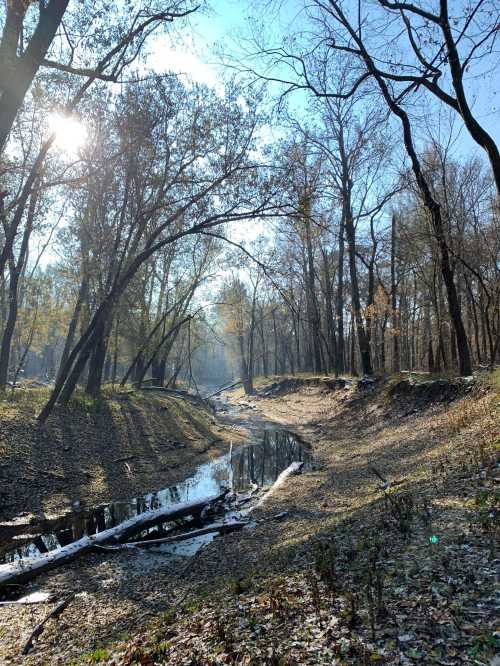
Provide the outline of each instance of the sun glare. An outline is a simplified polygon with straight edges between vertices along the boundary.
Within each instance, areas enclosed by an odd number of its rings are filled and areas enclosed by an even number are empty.
[[[64,115],[60,113],[52,113],[48,119],[48,126],[51,132],[55,132],[55,145],[62,151],[69,155],[76,155],[86,142],[87,138],[87,131],[84,125],[77,117]]]

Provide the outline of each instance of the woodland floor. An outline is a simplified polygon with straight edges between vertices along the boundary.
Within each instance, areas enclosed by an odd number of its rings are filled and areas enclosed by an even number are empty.
[[[308,385],[280,397],[245,399],[258,413],[295,429],[314,446],[315,469],[289,480],[260,508],[258,527],[216,539],[191,560],[165,566],[160,561],[147,575],[137,566],[134,552],[87,556],[36,581],[38,587],[62,595],[72,590],[77,595],[58,621],[50,621],[30,657],[21,659],[18,651],[32,628],[54,604],[26,607],[7,606],[0,609],[0,664],[106,664],[255,664],[284,665],[307,664],[493,664],[499,646],[498,597],[494,596],[500,565],[494,539],[498,537],[498,512],[499,382],[488,390],[483,386],[449,404],[436,402],[413,410],[407,398],[390,397],[388,385],[330,390],[324,385]],[[369,465],[373,465],[394,484],[385,494]],[[280,522],[271,518],[279,512],[288,512]]]

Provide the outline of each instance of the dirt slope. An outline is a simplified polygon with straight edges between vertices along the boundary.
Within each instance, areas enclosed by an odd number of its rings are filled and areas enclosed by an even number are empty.
[[[393,384],[330,386],[311,382],[274,397],[242,398],[253,410],[298,430],[313,445],[316,468],[282,486],[259,511],[257,528],[215,540],[190,562],[156,569],[152,576],[140,575],[132,553],[109,556],[92,556],[39,581],[40,586],[57,591],[77,590],[77,597],[58,622],[49,623],[34,653],[22,663],[31,664],[256,664],[282,665],[317,664],[489,664],[498,646],[494,584],[500,566],[495,546],[499,472],[496,459],[500,435],[498,388],[479,388],[464,396],[427,401],[418,410]],[[34,622],[48,611],[48,606],[30,609],[8,608],[0,609],[0,662],[16,663],[18,647]],[[384,492],[372,466],[392,483]]]
[[[68,509],[75,500],[93,506],[106,501],[131,498],[138,494],[159,489],[185,477],[195,466],[211,455],[218,455],[236,434],[218,425],[210,411],[183,399],[150,392],[146,393],[108,392],[101,401],[92,401],[79,397],[66,409],[58,409],[44,428],[40,428],[35,420],[38,404],[44,401],[43,391],[28,391],[14,402],[4,401],[0,405],[0,521],[5,522],[21,513],[49,517]]]

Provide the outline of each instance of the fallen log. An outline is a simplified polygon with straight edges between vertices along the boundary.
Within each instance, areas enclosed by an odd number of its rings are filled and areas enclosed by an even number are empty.
[[[239,385],[242,384],[242,381],[238,381],[230,385],[221,387],[211,394],[205,397],[205,400],[209,400],[209,399],[218,395],[224,391],[229,390],[232,388],[234,388]]]
[[[115,463],[126,462],[131,460],[135,458],[136,456],[131,454],[132,455],[123,456],[112,461]]]
[[[22,655],[27,655],[33,647],[34,640],[43,632],[45,625],[51,618],[55,618],[59,616],[74,598],[74,593],[64,599],[56,605],[40,623],[33,629],[21,652]]]
[[[393,481],[386,479],[374,466],[370,466],[369,469],[382,483],[378,486],[380,491],[387,492],[393,487],[401,485],[406,481],[406,476],[402,479]]]
[[[254,483],[252,483],[252,488],[250,492],[246,493],[237,493],[233,495],[230,499],[230,503],[233,508],[237,508],[249,502],[254,499],[255,495],[261,491],[261,487]]]
[[[179,542],[195,538],[207,534],[218,532],[225,534],[241,529],[248,524],[246,521],[235,521],[228,523],[220,523],[194,530],[169,537],[126,543],[125,546],[142,547],[146,547]]]
[[[0,566],[0,590],[6,583],[10,585],[27,582],[42,573],[62,565],[91,550],[96,545],[102,545],[119,542],[141,531],[160,523],[172,521],[190,515],[198,515],[205,507],[223,499],[228,491],[224,489],[222,493],[199,500],[165,507],[152,511],[139,514],[116,526],[93,535],[85,536],[74,542],[58,549],[36,557],[23,559],[4,565]]]
[[[291,463],[286,469],[282,471],[272,486],[254,506],[248,509],[247,513],[250,513],[261,506],[275,491],[278,488],[291,476],[300,474],[304,463],[300,461],[296,461]]]
[[[143,386],[136,389],[143,391],[153,391],[162,392],[188,401],[194,404],[203,406],[213,411],[213,405],[209,402],[208,398],[203,398],[201,395],[197,395],[181,389],[172,389],[167,387],[155,386]]]

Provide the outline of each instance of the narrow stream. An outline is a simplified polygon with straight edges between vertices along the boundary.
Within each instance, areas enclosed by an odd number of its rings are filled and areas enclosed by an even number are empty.
[[[5,563],[51,551],[68,544],[86,535],[98,533],[140,513],[183,502],[191,501],[215,494],[227,487],[238,493],[249,489],[255,484],[263,488],[273,483],[282,471],[295,461],[303,461],[307,467],[311,461],[310,450],[290,431],[272,427],[262,430],[252,444],[240,447],[223,456],[198,467],[194,475],[175,485],[125,501],[118,501],[92,508],[77,506],[70,512],[57,521],[57,528],[52,527],[52,531],[45,531],[43,525],[29,525],[29,532],[5,540],[0,533],[0,547],[3,552],[0,556],[0,562]],[[215,535],[209,534],[177,544],[162,545],[156,551],[184,556],[194,554],[203,544],[213,539]],[[162,526],[149,529],[148,535],[160,533]]]

